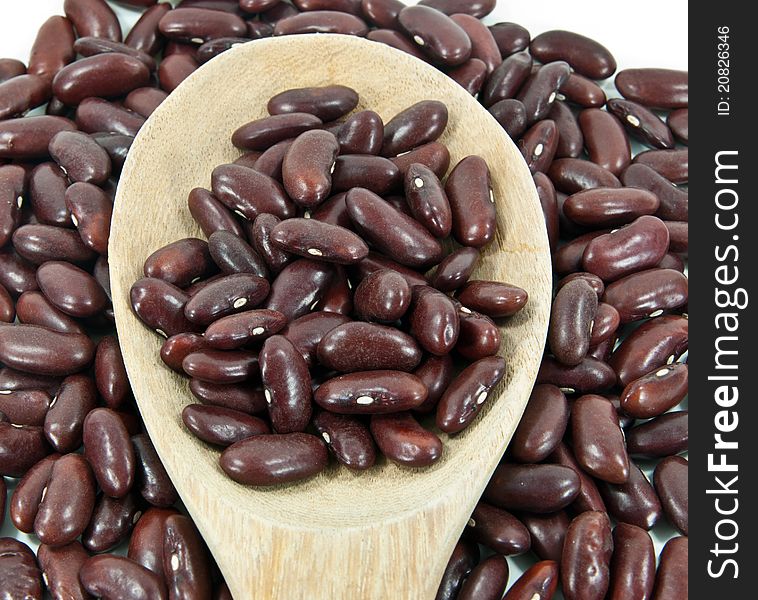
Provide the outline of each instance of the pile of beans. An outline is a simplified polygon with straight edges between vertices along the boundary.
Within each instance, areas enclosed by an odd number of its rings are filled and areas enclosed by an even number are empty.
[[[269,116],[242,125],[232,134],[231,143],[245,152],[236,163],[217,166],[211,174],[211,191],[199,187],[189,192],[188,207],[209,241],[189,237],[171,243],[151,254],[144,263],[144,276],[131,289],[132,308],[145,324],[167,338],[160,354],[166,365],[193,379],[189,389],[205,404],[191,404],[183,410],[183,422],[200,440],[226,448],[219,458],[222,469],[238,483],[268,485],[299,480],[322,471],[328,462],[324,441],[340,463],[357,470],[369,469],[376,460],[375,442],[386,457],[404,466],[423,467],[439,460],[443,449],[439,436],[420,425],[411,413],[436,413],[436,426],[449,435],[467,428],[505,373],[505,360],[498,355],[502,334],[492,319],[512,316],[525,305],[528,293],[516,286],[493,281],[469,280],[482,248],[493,240],[496,229],[495,200],[487,164],[478,156],[466,156],[451,171],[444,186],[439,179],[447,173],[451,155],[439,140],[448,122],[447,106],[437,101],[422,101],[398,113],[385,125],[377,113],[364,109],[339,122],[359,104],[358,93],[342,85],[286,90],[268,100]],[[450,234],[461,247],[445,257],[443,244]],[[422,270],[438,265],[428,286]],[[468,362],[456,373],[452,353]],[[249,415],[267,410],[267,420]]]
[[[192,522],[173,507],[176,497],[136,413],[113,330],[108,285],[107,244],[113,192],[131,140],[150,113],[199,64],[240,42],[265,36],[326,31],[364,36],[409,52],[445,71],[479,99],[519,144],[535,178],[552,246],[557,285],[547,352],[523,420],[448,564],[437,599],[500,599],[508,583],[508,556],[531,551],[539,560],[509,587],[507,600],[548,600],[560,584],[565,598],[687,598],[687,460],[687,411],[675,409],[687,390],[687,285],[682,273],[687,252],[687,140],[687,73],[657,69],[629,69],[614,76],[621,99],[608,99],[595,81],[614,75],[616,63],[606,48],[577,34],[554,30],[534,37],[513,22],[486,26],[478,20],[492,11],[495,1],[426,0],[414,8],[389,0],[184,0],[177,9],[151,0],[126,0],[121,3],[147,9],[123,42],[118,20],[104,0],[65,0],[66,17],[52,17],[42,26],[28,65],[0,58],[0,322],[0,341],[0,505],[6,500],[5,478],[19,479],[9,500],[13,525],[41,539],[37,556],[17,539],[0,538],[0,589],[6,597],[41,598],[45,588],[56,597],[230,598]],[[648,529],[665,519],[684,535],[668,541],[657,563]],[[127,558],[108,553],[129,538]],[[629,139],[649,148],[632,157]],[[19,118],[29,110],[45,105],[45,113]],[[641,469],[655,469],[651,484]]]

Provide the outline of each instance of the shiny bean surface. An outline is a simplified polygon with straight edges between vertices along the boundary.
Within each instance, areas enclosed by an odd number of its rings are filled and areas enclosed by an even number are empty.
[[[411,333],[425,350],[436,356],[447,354],[455,345],[458,339],[460,331],[460,320],[458,309],[449,297],[435,289],[425,286],[418,286],[412,289],[413,296],[410,317]]]
[[[449,175],[445,186],[445,190],[451,206],[453,217],[452,234],[458,242],[466,246],[480,247],[490,242],[494,236],[496,228],[495,206],[489,168],[484,160],[477,156],[470,156],[460,161]]]
[[[507,584],[509,572],[508,563],[504,557],[494,556],[485,559],[474,568],[464,583],[458,596],[459,600],[500,600]]]
[[[419,364],[422,354],[421,349],[412,337],[394,328],[376,324],[356,322],[351,322],[334,328],[323,337],[318,346],[317,355],[320,364],[330,369],[343,372],[378,370],[388,370],[411,371]]]
[[[500,554],[506,555],[515,555],[525,553],[530,547],[530,536],[528,530],[515,516],[504,510],[480,501],[474,510],[469,520],[465,534],[471,539],[482,544]]]
[[[570,523],[570,519],[565,511],[561,510],[547,515],[539,515],[527,513],[523,513],[518,517],[530,534],[532,550],[540,560],[560,561],[566,532]]]
[[[626,276],[610,284],[603,295],[603,301],[613,306],[619,313],[622,324],[648,317],[654,317],[664,312],[686,304],[688,297],[688,280],[686,276],[678,271],[671,269],[651,269]]]
[[[145,433],[141,433],[131,437],[136,460],[135,475],[135,488],[146,501],[153,506],[166,507],[173,505],[177,500],[178,494],[159,458],[152,443]]]
[[[112,202],[105,192],[95,185],[83,182],[73,184],[66,189],[65,198],[65,206],[70,212],[70,219],[75,226],[81,239],[85,246],[103,256],[107,256],[110,233],[110,224],[112,213]]]
[[[655,468],[654,479],[654,485],[664,511],[669,521],[684,535],[688,535],[688,460],[680,456],[672,456],[662,459]]]
[[[633,164],[642,164],[646,165],[671,182],[675,184],[683,184],[687,183],[689,178],[688,161],[688,150],[686,149],[675,149],[649,150],[639,153],[633,160]]]
[[[109,409],[103,408],[97,408],[89,413],[84,422],[83,433],[84,455],[92,468],[95,478],[105,494],[114,498],[120,498],[127,494],[134,482],[135,462],[135,455],[129,435],[123,422],[117,414]]]
[[[415,408],[426,400],[428,392],[423,382],[414,375],[400,371],[382,370],[348,373],[328,380],[319,386],[314,395],[315,402],[324,409],[341,414],[377,414],[394,413]]]
[[[363,318],[370,321],[389,322],[395,321],[403,316],[409,308],[411,301],[411,289],[407,282],[400,274],[390,270],[377,270],[365,277],[355,290],[354,300],[356,312]]]
[[[613,543],[614,549],[610,569],[610,584],[608,596],[611,600],[634,600],[651,598],[655,579],[655,552],[651,538],[645,530],[630,524],[620,523],[613,529]]]
[[[548,384],[542,384],[534,387],[523,415],[514,434],[510,450],[514,459],[526,463],[536,463],[540,462],[550,455],[560,441],[567,427],[569,419],[569,406],[565,396],[556,386]]]
[[[560,88],[570,75],[570,66],[564,61],[554,61],[540,67],[538,71],[527,79],[516,96],[524,105],[526,109],[527,123],[531,124],[543,118],[548,114]]]
[[[421,5],[407,7],[401,10],[398,16],[398,23],[400,27],[421,49],[432,61],[449,66],[460,65],[470,57],[472,52],[472,42],[464,29],[448,16],[435,9]]]
[[[561,363],[571,366],[579,364],[586,355],[590,345],[590,338],[598,303],[597,295],[587,282],[579,278],[565,285],[558,291],[553,304],[548,335],[549,346],[553,354]]]
[[[622,432],[620,428],[615,408],[606,398],[596,395],[585,395],[576,400],[572,406],[571,420],[573,444],[577,460],[588,473],[602,480],[618,484],[625,483],[629,475],[629,461]]]
[[[61,333],[37,326],[0,324],[0,361],[6,366],[29,373],[43,375],[63,376],[80,371],[91,363],[94,356],[94,344],[86,335]]]
[[[615,83],[617,88],[625,98],[649,107],[678,109],[679,108],[687,108],[688,100],[688,75],[686,71],[652,68],[638,68],[620,71],[616,76]]]
[[[24,160],[45,158],[48,154],[48,146],[53,137],[60,132],[76,130],[76,125],[70,120],[64,117],[41,115],[0,121],[0,158],[20,159]]]
[[[92,378],[86,375],[81,374],[70,376],[64,379],[44,419],[44,429],[45,435],[51,445],[58,451],[62,453],[73,452],[81,445],[84,421],[88,413],[97,406],[97,388]]]
[[[669,539],[660,555],[653,596],[653,600],[664,600],[688,597],[688,538],[682,536]]]
[[[8,600],[19,598],[33,600],[43,600],[43,590],[40,571],[33,551],[24,543],[9,537],[2,537],[0,541],[0,589]]]
[[[284,251],[319,260],[344,264],[351,264],[360,261],[368,255],[369,250],[365,242],[350,230],[313,219],[289,219],[275,226],[271,233],[271,239],[275,245]]]
[[[247,167],[236,165],[228,164],[216,167],[212,174],[212,191],[219,200],[238,214],[251,221],[263,213],[271,214],[283,219],[294,217],[295,205],[287,196],[282,186],[274,179]]]
[[[115,600],[168,600],[164,582],[156,574],[127,558],[118,556],[105,554],[91,557],[82,565],[80,572],[80,580],[86,591],[97,597],[111,598]]]
[[[381,153],[387,157],[394,157],[423,145],[437,140],[446,128],[448,121],[448,111],[446,105],[438,101],[427,100],[417,103],[394,116],[384,127],[384,140]]]
[[[581,514],[573,520],[567,532],[561,562],[561,576],[563,592],[567,600],[592,599],[600,600],[604,598],[610,584],[610,563],[613,546],[612,534],[609,519],[605,513],[590,511]]]
[[[351,112],[358,104],[358,94],[350,88],[340,85],[330,85],[332,86],[302,88],[288,90],[274,96],[270,99],[267,106],[269,114],[276,115],[295,113],[305,113],[313,115],[324,122],[333,121]],[[296,137],[292,135],[287,137]]]
[[[434,463],[441,457],[443,449],[442,443],[436,434],[423,428],[410,413],[396,412],[392,414],[376,414],[371,417],[370,430],[378,447],[388,459],[403,466],[412,467],[424,467]]]
[[[307,364],[302,355],[288,339],[281,335],[275,335],[265,341],[259,356],[261,372],[261,377],[273,427],[277,433],[288,433],[304,431],[308,424],[312,413],[311,400],[311,378]]]
[[[551,30],[543,33],[532,39],[529,49],[532,55],[543,63],[547,63],[559,60],[565,61],[578,73],[592,79],[604,79],[612,75],[616,69],[616,62],[609,50],[594,40],[576,33],[562,30]]]
[[[607,169],[592,162],[573,158],[563,158],[553,161],[548,174],[556,189],[567,194],[572,194],[584,190],[600,187],[608,187],[617,188],[621,187],[621,183],[617,177]]]
[[[517,580],[504,596],[504,600],[547,600],[553,597],[559,582],[559,570],[558,565],[555,561],[549,560],[544,560],[533,565],[523,573],[521,577]]]
[[[148,67],[139,59],[123,54],[111,52],[83,58],[61,69],[54,78],[52,90],[56,97],[67,105],[75,106],[88,97],[114,98],[123,96],[133,90],[148,84],[150,75]]]
[[[552,464],[522,465],[503,463],[495,471],[483,495],[484,500],[507,510],[523,510],[541,514],[552,513],[568,506],[578,495],[580,488],[580,479],[572,468]]]
[[[61,311],[71,316],[80,318],[94,316],[103,310],[108,302],[105,292],[96,279],[80,268],[61,261],[48,261],[37,269],[37,280],[41,290],[48,300]]]
[[[69,598],[73,600],[87,600],[89,596],[80,582],[78,575],[80,569],[89,556],[88,552],[83,548],[80,542],[76,541],[61,547],[52,547],[44,544],[40,545],[37,551],[38,562],[48,589],[54,598]]]
[[[302,316],[311,311],[315,304],[322,298],[332,281],[334,271],[333,266],[327,263],[305,259],[299,259],[285,267],[273,283],[265,307],[280,312],[290,321]]]
[[[631,163],[631,151],[629,142],[623,127],[616,117],[610,113],[596,108],[590,108],[580,112],[579,121],[581,127],[590,161],[608,170],[615,175],[619,175]]]
[[[331,175],[339,149],[339,143],[332,133],[322,130],[314,130],[303,133],[297,137],[286,152],[282,165],[282,178],[286,192],[295,202],[304,207],[312,207],[319,204],[328,197],[332,186]]]
[[[608,101],[607,110],[618,118],[624,125],[628,131],[641,140],[647,145],[656,148],[674,148],[674,136],[668,127],[660,118],[647,108],[632,101],[615,98]]]
[[[199,532],[190,518],[183,515],[176,514],[168,517],[165,522],[164,529],[163,554],[163,570],[165,574],[169,598],[174,598],[178,600],[198,600],[211,597],[212,577],[210,558]]]
[[[672,411],[655,418],[629,429],[626,433],[627,448],[630,456],[649,459],[669,456],[677,454],[688,448],[688,411]]]

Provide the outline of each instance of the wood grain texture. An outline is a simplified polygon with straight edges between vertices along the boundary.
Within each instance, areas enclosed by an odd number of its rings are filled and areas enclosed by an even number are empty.
[[[124,357],[139,408],[159,454],[225,576],[237,600],[310,599],[381,600],[389,598],[431,600],[454,545],[509,440],[525,407],[542,356],[549,314],[551,290],[550,258],[544,223],[532,179],[518,150],[492,117],[460,87],[434,68],[387,46],[357,38],[325,34],[258,40],[226,52],[199,69],[174,92],[145,124],[132,147],[118,188],[109,252],[114,308]],[[413,470],[385,462],[359,476],[335,464],[318,477],[298,484],[265,489],[245,487],[229,480],[217,464],[219,452],[197,440],[182,427],[180,410],[193,400],[186,381],[163,366],[158,355],[162,339],[142,325],[129,309],[129,290],[149,253],[165,244],[187,236],[203,237],[186,207],[187,194],[195,186],[209,187],[212,168],[240,156],[228,139],[240,124],[264,116],[267,98],[288,88],[336,84],[351,86],[360,93],[360,109],[371,108],[387,120],[416,101],[435,98],[448,104],[451,120],[442,141],[449,146],[453,163],[470,154],[481,154],[490,165],[498,211],[498,236],[485,252],[475,277],[509,282],[525,288],[531,297],[526,308],[504,325],[502,353],[507,363],[507,375],[472,426],[456,437],[443,436],[444,457],[430,469]]]

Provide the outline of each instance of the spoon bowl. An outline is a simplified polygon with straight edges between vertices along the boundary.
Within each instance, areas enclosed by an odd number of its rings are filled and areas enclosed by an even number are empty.
[[[517,148],[490,114],[452,80],[422,61],[378,43],[347,36],[324,34],[257,40],[225,52],[197,70],[160,106],[140,130],[126,162],[116,197],[109,251],[113,303],[121,346],[134,394],[150,436],[168,472],[237,599],[379,600],[388,598],[432,600],[450,554],[515,429],[529,397],[542,356],[550,310],[551,280],[550,256],[543,218],[531,175]],[[450,122],[441,140],[449,147],[452,166],[469,154],[480,154],[490,166],[498,217],[498,235],[484,251],[474,278],[507,281],[528,291],[528,306],[501,326],[507,373],[470,428],[455,436],[442,435],[443,457],[429,469],[403,468],[382,459],[377,466],[359,475],[335,464],[313,479],[294,484],[264,488],[245,487],[229,479],[218,466],[219,450],[202,443],[182,427],[181,408],[194,401],[186,380],[163,366],[158,354],[163,340],[136,318],[129,305],[129,288],[141,275],[145,258],[161,246],[184,237],[204,237],[187,210],[187,193],[196,186],[209,187],[212,169],[241,155],[229,142],[232,131],[244,123],[265,116],[267,99],[285,89],[342,83],[360,93],[359,109],[373,109],[385,120],[418,101],[435,98],[448,104]]]

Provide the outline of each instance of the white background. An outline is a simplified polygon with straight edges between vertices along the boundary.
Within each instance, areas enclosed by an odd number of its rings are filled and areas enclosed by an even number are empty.
[[[550,29],[567,29],[581,33],[599,41],[611,50],[617,61],[620,69],[636,67],[664,67],[688,70],[688,0],[638,0],[633,3],[602,0],[584,0],[572,2],[568,0],[501,0],[493,13],[484,20],[489,24],[505,21],[516,22],[527,28],[533,36]],[[52,14],[63,14],[63,0],[0,0],[0,57],[13,57],[25,62],[39,26]],[[139,11],[114,4],[125,34],[140,15]],[[511,567],[511,584],[533,561],[533,556],[528,555],[509,560]],[[653,536],[658,553],[667,538],[676,533],[670,526],[663,524],[656,527]],[[17,536],[36,548],[36,539],[18,533],[6,519],[0,535]]]

